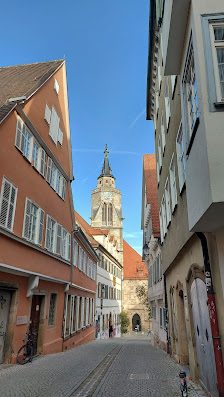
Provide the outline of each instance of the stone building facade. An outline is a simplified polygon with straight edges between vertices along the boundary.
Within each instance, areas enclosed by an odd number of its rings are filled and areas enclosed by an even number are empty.
[[[148,311],[145,305],[141,301],[138,297],[136,290],[143,287],[147,295],[148,293],[148,273],[145,264],[142,260],[141,256],[124,240],[123,243],[124,254],[123,261],[123,268],[122,297],[122,310],[127,312],[130,322],[129,326],[128,331],[132,331],[135,330],[136,325],[139,324],[139,330],[145,332],[150,328],[149,320]]]

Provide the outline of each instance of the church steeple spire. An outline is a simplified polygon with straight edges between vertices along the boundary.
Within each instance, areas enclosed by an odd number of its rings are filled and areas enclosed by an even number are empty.
[[[104,158],[104,165],[103,163],[102,171],[99,177],[98,178],[98,179],[102,177],[107,176],[111,177],[115,179],[113,175],[112,176],[112,171],[109,163],[109,159],[108,156],[109,152],[107,148],[107,144],[105,145]]]

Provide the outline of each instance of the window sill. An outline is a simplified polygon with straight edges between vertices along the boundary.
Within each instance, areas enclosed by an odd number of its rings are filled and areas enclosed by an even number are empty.
[[[200,123],[199,118],[197,118],[194,126],[192,134],[190,140],[186,153],[186,155],[189,155],[190,152],[195,138],[196,134],[199,124]]]
[[[220,101],[222,102],[215,102],[214,105],[215,107],[220,108],[224,108],[224,101]]]

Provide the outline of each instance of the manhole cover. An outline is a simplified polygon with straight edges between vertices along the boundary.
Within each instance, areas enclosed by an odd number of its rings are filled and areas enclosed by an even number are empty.
[[[130,377],[131,380],[138,380],[149,379],[149,375],[146,373],[143,373],[139,374],[131,374]]]

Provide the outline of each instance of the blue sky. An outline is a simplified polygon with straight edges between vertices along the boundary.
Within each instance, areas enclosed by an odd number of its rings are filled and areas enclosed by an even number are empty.
[[[74,174],[75,179],[73,183],[74,203],[76,209],[88,223],[91,212],[91,190],[95,188],[103,162],[103,153],[106,142],[110,153],[109,158],[113,174],[116,178],[116,185],[122,192],[124,239],[140,253],[142,244],[141,219],[142,159],[143,153],[154,153],[153,122],[145,120],[146,84],[148,41],[149,0],[91,0],[41,1],[13,1],[3,3],[1,10],[1,33],[4,38],[1,42],[1,66],[47,61],[66,58]]]

